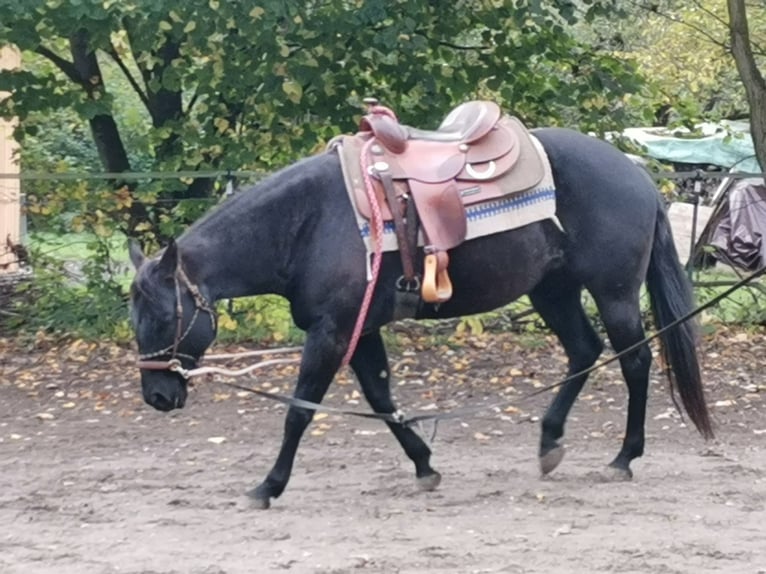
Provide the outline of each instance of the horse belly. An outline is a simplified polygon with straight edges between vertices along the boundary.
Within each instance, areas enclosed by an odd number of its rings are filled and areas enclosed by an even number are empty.
[[[545,221],[515,230],[479,238],[465,243],[450,251],[449,273],[454,289],[451,299],[439,305],[424,304],[416,318],[449,318],[493,310],[511,302],[532,290],[549,271],[563,264],[563,255],[555,235],[559,233],[553,222]]]

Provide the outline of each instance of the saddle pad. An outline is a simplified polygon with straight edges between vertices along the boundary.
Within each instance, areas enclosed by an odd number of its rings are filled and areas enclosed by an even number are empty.
[[[530,189],[541,181],[544,173],[543,163],[530,133],[516,117],[503,116],[493,133],[481,144],[471,147],[466,156],[455,147],[455,154],[444,153],[453,145],[442,142],[417,141],[410,144],[419,148],[419,153],[398,155],[387,152],[375,157],[374,162],[380,159],[389,165],[398,195],[403,195],[408,192],[407,179],[427,184],[455,180],[464,204],[468,205],[498,199],[506,195]],[[337,136],[328,146],[337,148],[345,167],[346,183],[353,186],[355,207],[368,219],[372,216],[365,188],[359,157],[364,146],[370,136],[366,134]],[[393,219],[385,199],[385,192],[376,180],[376,192],[384,219],[389,220]],[[431,159],[438,158],[436,162],[427,162],[428,154],[424,152],[427,145],[434,145],[442,149]],[[469,171],[486,172],[489,168],[497,174],[486,179],[474,177]],[[420,162],[424,164],[417,169],[412,166]],[[426,175],[431,169],[433,176]]]
[[[467,227],[466,241],[479,237],[510,230],[542,220],[552,219],[558,223],[556,212],[555,187],[550,163],[541,143],[530,133],[533,143],[543,164],[543,175],[539,182],[531,188],[484,202],[466,205]],[[338,139],[330,144],[340,158],[348,195],[355,214],[357,225],[369,255],[374,252],[370,223],[357,207],[355,203],[354,184],[359,170],[354,166],[350,168],[346,164],[346,154],[336,148],[343,145],[343,139]],[[398,247],[393,222],[384,221],[383,251],[397,251]],[[419,237],[419,245],[424,245],[422,237]]]

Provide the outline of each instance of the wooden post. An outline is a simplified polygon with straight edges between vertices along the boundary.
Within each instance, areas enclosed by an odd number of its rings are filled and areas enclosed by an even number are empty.
[[[20,183],[19,179],[0,178],[0,275],[17,271],[19,267],[15,264],[16,255],[9,250],[8,243],[18,245],[21,240],[21,216]],[[13,138],[13,132],[16,122],[0,119],[0,174],[19,174],[19,168],[18,159],[16,155],[18,144]],[[0,47],[0,69],[14,69],[20,67],[20,53],[12,47]],[[0,92],[0,98],[7,96],[8,92]]]

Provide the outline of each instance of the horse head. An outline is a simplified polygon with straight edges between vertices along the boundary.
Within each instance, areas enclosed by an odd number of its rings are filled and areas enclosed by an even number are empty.
[[[129,255],[137,271],[130,289],[131,307],[131,318],[138,346],[142,391],[145,402],[162,412],[184,407],[187,395],[187,381],[184,371],[195,368],[205,351],[216,337],[216,317],[214,309],[200,290],[189,278],[184,270],[176,243],[172,241],[160,256],[149,258],[145,257],[137,243],[131,242]]]

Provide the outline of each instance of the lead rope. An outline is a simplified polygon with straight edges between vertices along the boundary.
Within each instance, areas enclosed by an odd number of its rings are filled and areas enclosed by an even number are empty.
[[[382,215],[371,178],[368,151],[375,139],[371,137],[362,148],[360,158],[366,192],[372,215],[372,228],[374,239],[374,249],[370,280],[368,282],[360,310],[348,348],[342,362],[341,367],[348,365],[355,351],[363,329],[379,274],[382,257],[383,227]]]

